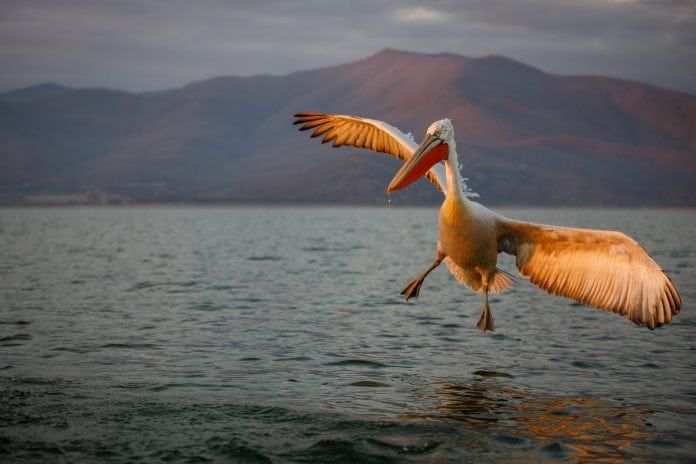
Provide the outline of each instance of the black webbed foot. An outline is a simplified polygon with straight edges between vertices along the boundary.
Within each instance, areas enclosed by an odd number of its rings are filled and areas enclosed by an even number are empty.
[[[495,326],[493,318],[492,313],[488,307],[484,307],[479,320],[477,326],[484,334],[488,329],[491,333],[495,331]]]
[[[400,293],[407,301],[411,298],[416,298],[419,296],[420,290],[424,281],[425,275],[420,275],[412,280]]]

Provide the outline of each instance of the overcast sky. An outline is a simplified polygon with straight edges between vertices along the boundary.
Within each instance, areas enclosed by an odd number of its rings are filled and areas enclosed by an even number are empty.
[[[0,91],[50,81],[72,86],[102,86],[135,91],[164,89],[219,75],[281,74],[357,60],[386,47],[423,52],[451,52],[469,56],[492,54],[504,55],[555,73],[608,75],[643,81],[696,94],[696,0],[511,0],[431,1],[427,2],[362,0],[234,1],[212,0],[0,0]]]

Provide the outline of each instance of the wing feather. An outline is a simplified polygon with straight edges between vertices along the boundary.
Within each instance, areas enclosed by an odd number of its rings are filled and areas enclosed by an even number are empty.
[[[368,130],[368,139],[366,143],[368,144],[367,146],[376,151],[376,147],[377,131],[374,127],[369,127]]]
[[[516,256],[516,263],[522,276],[529,277],[532,283],[551,293],[571,298],[579,302],[619,314],[638,324],[645,324],[651,329],[670,322],[673,316],[679,313],[682,302],[678,291],[666,273],[635,240],[619,232],[547,226],[506,220],[500,225],[499,249]]]
[[[301,130],[306,130],[314,128],[325,124],[325,121],[321,119],[308,119],[306,123],[301,126]]]
[[[454,262],[450,257],[445,257],[444,262],[453,276],[460,282],[466,286],[478,292],[483,291],[480,275],[477,271],[467,271]],[[489,288],[489,293],[501,293],[512,289],[514,285],[514,277],[500,268],[496,268],[493,278]]]
[[[294,115],[296,119],[294,124],[301,125],[298,130],[303,131],[313,129],[311,138],[323,136],[322,143],[333,142],[333,147],[348,146],[366,149],[386,154],[405,161],[409,159],[418,147],[411,138],[394,127],[381,121],[345,115],[314,113],[299,113]],[[445,191],[445,179],[442,174],[436,172],[437,168],[433,167],[427,172],[425,177],[441,191]]]
[[[349,132],[348,131],[347,136],[345,141],[345,145],[353,146],[355,143],[360,132],[353,130]]]
[[[355,131],[357,132],[357,136],[353,146],[359,147],[363,147],[366,142],[367,138],[368,131],[362,130],[364,131]]]
[[[338,147],[347,144],[348,139],[351,137],[352,133],[349,128],[349,130],[341,131],[337,131],[337,134],[333,144],[334,147]]]
[[[331,129],[331,125],[325,123],[319,126],[318,126],[316,130],[311,134],[311,137],[314,138],[318,137],[324,134],[329,130]]]
[[[386,152],[386,151],[383,145],[383,133],[381,132],[376,131],[375,133],[374,146],[374,150],[380,152]]]

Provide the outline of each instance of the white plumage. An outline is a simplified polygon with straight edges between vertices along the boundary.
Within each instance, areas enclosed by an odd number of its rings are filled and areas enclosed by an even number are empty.
[[[680,295],[667,275],[636,241],[622,233],[615,232],[536,225],[508,220],[500,226],[507,231],[503,244],[508,240],[516,243],[516,248],[501,250],[516,255],[516,263],[522,275],[530,278],[531,282],[551,293],[568,297],[585,304],[620,314],[639,324],[645,324],[650,328],[669,323],[681,306]]]

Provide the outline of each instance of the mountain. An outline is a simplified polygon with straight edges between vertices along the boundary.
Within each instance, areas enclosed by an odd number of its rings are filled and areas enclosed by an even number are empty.
[[[400,165],[397,160],[348,148],[330,149],[292,127],[292,113],[306,111],[343,113],[383,119],[420,139],[430,122],[445,117],[453,118],[463,174],[485,204],[696,206],[696,96],[629,81],[591,76],[557,76],[500,56],[473,58],[450,54],[427,55],[387,49],[357,62],[281,76],[220,77],[169,90],[136,94],[105,89],[71,89],[59,86],[39,86],[0,95],[0,203],[101,202],[304,202],[385,204],[387,184]],[[441,195],[423,180],[394,195],[395,204],[434,203]]]
[[[70,88],[54,83],[44,83],[0,94],[0,100],[15,102],[35,101],[60,95],[71,90]]]

